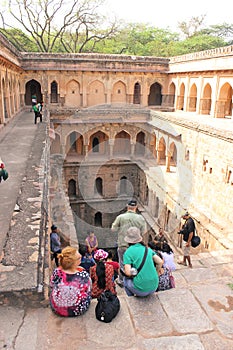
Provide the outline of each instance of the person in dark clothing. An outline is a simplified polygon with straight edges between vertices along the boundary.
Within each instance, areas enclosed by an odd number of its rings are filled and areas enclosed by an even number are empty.
[[[89,273],[91,267],[95,265],[95,261],[91,254],[87,252],[86,251],[86,247],[80,246],[79,248],[79,252],[82,256],[80,266],[81,266]]]
[[[177,263],[185,266],[187,266],[187,261],[189,267],[192,268],[191,257],[190,258],[191,242],[192,238],[195,232],[195,225],[194,220],[193,220],[188,212],[186,212],[182,217],[185,221],[185,222],[182,228],[178,233],[183,235],[183,241],[182,246],[184,255],[183,257],[183,261]]]
[[[60,237],[58,233],[58,229],[56,225],[53,224],[51,227],[50,240],[50,248],[52,252],[52,260],[55,259],[56,266],[58,267],[59,265],[58,254],[62,253],[61,252],[61,244]]]

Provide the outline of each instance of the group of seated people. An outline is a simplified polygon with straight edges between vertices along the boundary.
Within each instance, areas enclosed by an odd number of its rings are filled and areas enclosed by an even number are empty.
[[[81,248],[79,252],[75,247],[67,246],[58,254],[59,266],[55,268],[51,277],[50,282],[51,291],[50,296],[50,304],[53,311],[60,316],[77,316],[81,315],[87,311],[90,305],[91,299],[99,297],[104,290],[109,290],[114,294],[116,294],[116,290],[115,279],[119,272],[119,263],[112,260],[112,251],[108,252],[102,249],[96,249],[93,255]]]
[[[144,244],[141,236],[140,231],[137,227],[130,227],[127,231],[125,239],[129,246],[123,256],[124,269],[120,271],[120,267],[118,262],[113,260],[112,251],[108,252],[102,249],[98,249],[98,244],[91,252],[87,245],[85,249],[79,248],[79,252],[76,248],[69,246],[66,247],[58,254],[59,266],[55,268],[51,277],[50,284],[51,289],[50,296],[50,304],[53,311],[60,316],[77,316],[81,315],[87,311],[90,305],[92,298],[98,298],[104,290],[110,290],[113,294],[117,294],[115,281],[119,273],[123,274],[124,287],[125,291],[128,296],[147,296],[157,291],[171,288],[171,285],[165,283],[162,276],[169,275],[175,268],[173,252],[167,242],[161,242],[153,241],[148,243],[148,247]]]

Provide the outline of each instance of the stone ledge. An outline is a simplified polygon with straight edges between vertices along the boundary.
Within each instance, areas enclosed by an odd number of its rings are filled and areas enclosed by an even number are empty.
[[[45,139],[46,131],[46,124],[43,123],[38,125],[38,131],[35,135],[27,162],[25,173],[17,199],[18,209],[13,212],[10,225],[5,242],[2,257],[2,262],[0,266],[0,303],[23,303],[27,302],[31,305],[37,303],[43,299],[46,286],[45,275],[46,266],[45,261],[47,258],[47,245],[46,232],[47,222],[46,201],[48,197],[46,193],[47,189],[45,181],[47,161],[43,158],[47,152],[44,152],[46,145]]]

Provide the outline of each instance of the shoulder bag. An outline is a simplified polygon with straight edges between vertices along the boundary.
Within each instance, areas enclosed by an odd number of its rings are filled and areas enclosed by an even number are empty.
[[[118,297],[109,290],[105,290],[100,296],[101,297],[97,298],[98,301],[95,308],[95,313],[96,317],[99,321],[107,323],[111,322],[113,318],[115,318],[118,313],[120,309],[120,301]]]
[[[201,238],[198,236],[194,234],[191,240],[191,245],[194,249],[195,248],[200,245],[201,241]]]
[[[138,269],[135,269],[134,267],[134,274],[131,276],[126,275],[124,271],[125,270],[120,269],[121,274],[127,278],[134,278],[141,270],[145,262],[147,255],[148,251],[148,247],[145,247],[145,250],[143,258],[141,263]]]

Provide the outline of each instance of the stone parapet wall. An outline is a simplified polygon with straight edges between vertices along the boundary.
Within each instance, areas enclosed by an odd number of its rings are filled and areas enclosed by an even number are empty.
[[[211,58],[218,57],[222,57],[228,55],[232,56],[233,54],[233,45],[228,46],[222,47],[202,51],[178,56],[170,57],[170,63],[172,63],[188,61],[200,59]]]
[[[0,303],[26,303],[31,305],[35,305],[43,299],[47,293],[48,283],[48,239],[47,235],[48,215],[48,185],[47,178],[48,160],[47,156],[48,146],[46,142],[46,123],[40,123],[28,160],[23,181],[18,196],[17,202],[20,209],[14,212],[12,218],[11,223],[4,247],[4,252],[2,262],[0,268],[0,278],[1,282],[0,289]]]

